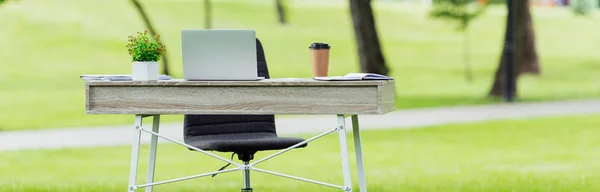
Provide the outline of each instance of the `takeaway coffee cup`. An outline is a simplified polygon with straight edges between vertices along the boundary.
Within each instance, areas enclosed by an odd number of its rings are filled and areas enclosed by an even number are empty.
[[[310,47],[312,66],[313,77],[323,77],[328,76],[329,56],[330,51],[330,47],[328,44],[324,43],[314,43],[310,45]]]

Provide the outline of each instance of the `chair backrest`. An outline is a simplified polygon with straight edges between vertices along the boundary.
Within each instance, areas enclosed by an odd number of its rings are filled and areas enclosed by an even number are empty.
[[[212,135],[234,133],[239,133],[266,132],[276,134],[274,115],[184,115],[184,138],[203,135]],[[259,77],[265,77],[266,79],[270,78],[263,47],[259,39],[256,39],[257,53],[257,72]]]

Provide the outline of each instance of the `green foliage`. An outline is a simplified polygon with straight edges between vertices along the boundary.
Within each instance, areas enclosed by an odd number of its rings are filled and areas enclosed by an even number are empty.
[[[0,0],[0,5],[6,2],[8,2],[8,0]]]
[[[166,48],[160,41],[160,34],[153,37],[148,36],[146,29],[143,33],[138,32],[136,37],[132,36],[129,36],[127,45],[128,51],[130,56],[132,56],[132,61],[141,61],[139,62],[148,61],[158,61],[162,55],[166,52]]]
[[[571,5],[572,11],[577,15],[588,15],[594,12],[598,7],[598,0],[572,0]]]
[[[506,4],[506,0],[488,0],[487,3],[487,4],[492,5],[502,4]]]
[[[435,0],[432,9],[429,15],[435,18],[439,18],[451,20],[455,20],[460,23],[457,28],[458,30],[463,31],[467,28],[471,20],[475,19],[479,15],[484,11],[486,6],[477,5],[474,1],[470,0]]]

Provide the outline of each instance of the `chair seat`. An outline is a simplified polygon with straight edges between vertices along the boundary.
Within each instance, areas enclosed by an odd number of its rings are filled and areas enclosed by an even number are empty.
[[[204,150],[224,152],[228,152],[245,153],[249,152],[251,153],[259,151],[284,149],[292,146],[304,141],[302,138],[286,137],[278,137],[276,134],[263,132],[257,132],[253,133],[240,133],[230,134],[208,135],[188,137],[186,143],[197,148]],[[304,144],[297,147],[298,148],[302,148],[308,145]]]

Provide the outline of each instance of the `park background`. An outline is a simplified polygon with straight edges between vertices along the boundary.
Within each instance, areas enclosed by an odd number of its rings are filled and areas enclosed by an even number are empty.
[[[600,191],[599,115],[575,116],[448,125],[407,130],[394,129],[366,132],[364,137],[369,184],[373,191],[579,191]],[[83,74],[127,74],[131,72],[131,62],[125,46],[128,36],[148,28],[131,0],[3,0],[0,6],[0,133],[5,132],[77,127],[119,125],[132,123],[133,117],[112,115],[86,115],[84,82],[78,77]],[[502,98],[488,97],[502,54],[506,24],[506,5],[501,1],[491,1],[482,13],[472,20],[465,31],[457,30],[457,21],[431,17],[432,7],[421,1],[381,1],[371,2],[383,56],[391,76],[396,78],[397,110],[503,103]],[[348,0],[285,0],[287,24],[279,23],[274,0],[213,0],[211,4],[211,28],[254,28],[263,44],[272,78],[287,77],[311,77],[308,44],[321,40],[332,45],[330,75],[340,75],[361,71]],[[531,0],[531,14],[540,74],[520,74],[518,81],[517,102],[538,102],[600,98],[600,14],[597,2],[583,14],[576,14],[572,6],[551,5],[544,1]],[[117,191],[126,186],[129,152],[127,147],[104,147],[91,149],[31,150],[0,152],[0,191]],[[139,0],[168,49],[169,75],[181,79],[180,30],[205,28],[205,0]],[[334,146],[299,152],[283,157],[282,162],[317,154],[333,161],[303,161],[285,168],[276,162],[266,165],[292,172],[302,169],[300,176],[318,172],[322,180],[341,181],[341,177],[326,173],[337,170],[335,137],[319,143]],[[198,162],[199,169],[219,168],[219,162],[199,163],[208,159],[196,154],[189,154],[170,144],[162,144],[159,150],[157,178],[169,178],[197,172],[186,168],[190,161]],[[239,180],[236,175],[222,175],[215,178],[157,187],[163,191],[189,191],[203,189],[214,191],[238,190]],[[257,176],[253,180],[257,189],[284,191],[290,187],[302,191],[323,189],[286,180],[269,183],[268,176]],[[465,77],[465,37],[468,37],[471,78]],[[169,116],[163,119],[173,122],[182,120],[182,116]],[[334,167],[330,171],[321,167]]]

